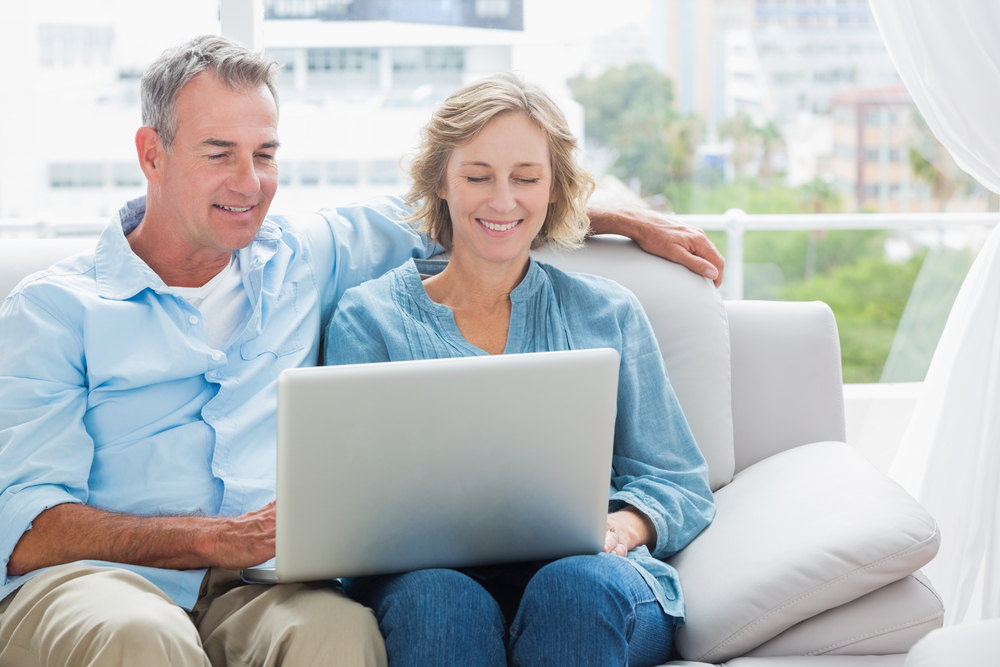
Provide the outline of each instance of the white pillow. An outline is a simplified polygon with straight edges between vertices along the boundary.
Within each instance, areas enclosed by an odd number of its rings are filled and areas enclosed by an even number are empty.
[[[777,454],[738,473],[731,483],[715,493],[718,513],[714,522],[691,544],[668,561],[679,571],[686,602],[687,622],[677,632],[676,645],[683,659],[718,663],[740,656],[803,620],[853,600],[913,573],[932,559],[940,544],[936,522],[914,499],[848,445],[833,441],[802,446]]]

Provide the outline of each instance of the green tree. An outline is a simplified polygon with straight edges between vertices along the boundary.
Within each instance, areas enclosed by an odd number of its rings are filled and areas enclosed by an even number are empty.
[[[659,193],[672,181],[688,181],[692,177],[694,154],[702,133],[702,122],[694,116],[681,117],[672,109],[672,82],[649,64],[633,64],[623,68],[611,68],[595,79],[577,77],[568,82],[574,98],[584,106],[587,135],[617,153],[614,169],[617,175],[624,178],[638,177],[645,191]]]

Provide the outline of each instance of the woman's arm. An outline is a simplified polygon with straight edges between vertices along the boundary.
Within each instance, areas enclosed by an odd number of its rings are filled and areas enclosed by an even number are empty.
[[[616,420],[612,483],[614,490],[609,518],[630,549],[646,543],[654,557],[664,558],[683,548],[710,523],[715,513],[714,502],[708,483],[707,465],[696,443],[670,384],[653,331],[636,298],[629,293],[630,304],[620,315],[622,358],[619,375],[618,415]],[[648,524],[639,517],[627,517],[630,512],[639,512]]]

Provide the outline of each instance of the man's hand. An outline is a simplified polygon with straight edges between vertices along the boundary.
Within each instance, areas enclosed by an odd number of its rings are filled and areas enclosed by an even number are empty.
[[[680,264],[692,271],[713,281],[717,289],[722,283],[725,260],[702,230],[687,226],[649,209],[634,207],[611,208],[600,206],[593,206],[588,209],[592,230],[595,234],[610,233],[623,235],[633,239],[647,252]]]
[[[260,509],[237,517],[156,516],[152,517],[113,513],[78,504],[57,505],[39,514],[32,523],[32,528],[24,533],[15,547],[8,562],[8,575],[17,576],[41,568],[83,560],[99,560],[126,564],[183,570],[219,566],[233,571],[255,566],[273,557],[275,552],[275,502]]]
[[[202,543],[197,551],[207,554],[207,560],[211,565],[231,570],[239,570],[258,565],[275,556],[276,501],[273,501],[261,509],[238,516],[214,519],[216,530],[209,530],[202,534]]]

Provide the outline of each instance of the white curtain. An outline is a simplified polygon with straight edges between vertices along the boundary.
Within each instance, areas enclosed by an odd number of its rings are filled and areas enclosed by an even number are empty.
[[[945,624],[961,623],[966,614],[981,566],[984,570],[983,618],[1000,617],[1000,227],[996,228],[978,256],[959,293],[930,366],[921,396],[890,473],[932,512],[942,531],[942,551],[925,570],[946,603]],[[996,0],[869,0],[887,49],[906,87],[932,131],[956,159],[958,165],[991,190],[1000,192],[1000,4]]]

